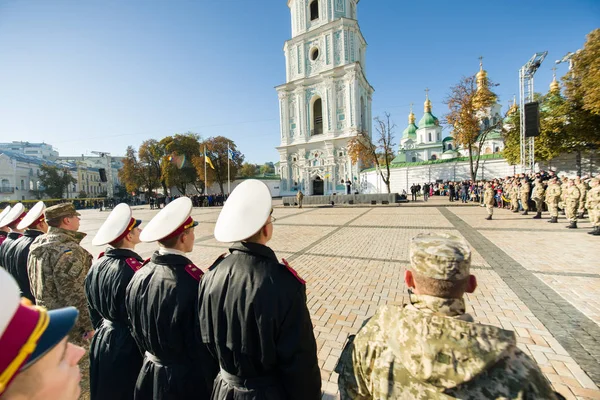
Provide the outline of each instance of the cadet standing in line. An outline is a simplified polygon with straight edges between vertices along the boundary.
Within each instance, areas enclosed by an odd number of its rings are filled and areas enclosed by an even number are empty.
[[[492,188],[491,184],[489,182],[485,184],[484,201],[485,206],[488,213],[488,218],[487,216],[486,220],[492,220],[494,205],[495,200],[494,199],[494,191]]]
[[[94,246],[110,245],[92,266],[85,279],[85,290],[90,315],[95,332],[90,348],[90,399],[130,400],[133,396],[136,382],[142,363],[142,356],[131,334],[125,304],[126,289],[135,272],[141,268],[143,260],[134,250],[139,241],[141,220],[133,219],[130,207],[122,202],[114,208],[98,231],[92,242]]]
[[[535,179],[535,185],[533,191],[532,198],[535,202],[536,208],[536,214],[532,219],[542,219],[543,201],[544,203],[545,190],[544,186],[540,178]]]
[[[522,205],[522,207],[524,211],[521,215],[528,215],[529,205],[529,200],[531,188],[531,186],[527,178],[523,178],[521,182],[522,182],[520,190],[520,197]]]
[[[215,227],[215,237],[219,242],[232,243],[229,256],[218,258],[202,280],[199,296],[199,318],[203,340],[220,363],[220,372],[215,381],[212,400],[239,399],[283,399],[316,400],[321,399],[321,379],[317,357],[317,349],[312,324],[306,302],[305,283],[285,260],[280,264],[275,254],[266,244],[273,236],[272,198],[268,186],[256,180],[247,180],[235,188],[220,214]]]
[[[471,249],[464,239],[448,234],[420,234],[410,242],[410,270],[405,271],[405,281],[409,291],[409,304],[383,306],[364,324],[355,337],[351,337],[338,362],[339,384],[341,399],[381,400],[386,399],[454,399],[471,400],[494,399],[537,399],[554,400],[562,397],[557,396],[535,362],[517,347],[515,332],[473,322],[473,318],[465,312],[464,293],[473,293],[477,286],[476,277],[470,274]]]
[[[14,242],[22,236],[23,230],[18,229],[17,227],[26,214],[25,209],[22,203],[19,203],[12,207],[5,217],[0,222],[0,227],[6,227],[10,229],[10,232],[0,246],[0,267],[7,269],[7,256],[10,248],[12,249]]]
[[[600,236],[600,178],[594,178],[590,180],[591,188],[587,193],[586,207],[588,211],[588,215],[591,223],[593,227],[593,230],[587,233],[597,236]]]
[[[30,306],[20,298],[18,285],[7,271],[0,270],[0,399],[78,400],[80,393],[80,373],[78,363],[85,353],[84,349],[67,342],[66,336],[75,323],[79,311],[72,307],[49,311],[42,308]]]
[[[0,247],[4,241],[5,241],[10,231],[8,227],[4,226],[2,226],[2,221],[5,216],[10,212],[11,207],[7,206],[0,214]]]
[[[561,198],[561,187],[558,182],[558,179],[555,175],[550,181],[546,190],[545,199],[551,219],[547,222],[552,223],[558,223],[558,208],[559,202]]]
[[[143,242],[159,242],[160,247],[133,277],[126,290],[126,307],[134,339],[144,355],[143,364],[138,377],[133,398],[137,400],[185,400],[190,399],[200,400],[209,399],[214,379],[217,373],[217,365],[200,338],[197,316],[197,302],[199,282],[204,273],[185,256],[193,250],[195,237],[194,229],[197,224],[191,217],[192,201],[185,196],[171,202],[152,219],[141,233],[140,238]]]
[[[586,208],[585,205],[586,199],[586,195],[588,191],[588,187],[585,181],[583,180],[578,176],[575,181],[575,183],[580,192],[580,197],[578,205],[578,218],[584,219],[584,216]]]
[[[35,299],[32,294],[29,279],[27,268],[27,264],[30,247],[37,237],[48,232],[48,226],[45,221],[44,210],[45,212],[45,206],[43,202],[39,200],[19,223],[16,229],[24,230],[23,236],[13,242],[11,248],[7,249],[6,268],[16,280],[21,290],[21,296],[26,298],[35,305]]]
[[[566,228],[573,229],[577,229],[577,213],[578,205],[580,197],[580,192],[578,188],[575,184],[574,180],[570,179],[568,182],[566,192],[564,196],[565,200],[565,204],[566,216],[570,223]]]

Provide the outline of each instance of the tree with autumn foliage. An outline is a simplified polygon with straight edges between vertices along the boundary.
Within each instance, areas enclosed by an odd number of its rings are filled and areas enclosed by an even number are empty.
[[[195,162],[201,157],[200,144],[200,135],[189,132],[184,134],[177,134],[163,138],[159,143],[164,149],[164,153],[161,168],[161,176],[168,187],[176,187],[182,195],[186,195],[189,185],[194,186],[198,191],[199,185],[199,176],[195,167]]]
[[[449,113],[445,115],[445,121],[451,128],[451,134],[456,144],[468,151],[469,157],[471,179],[475,182],[481,154],[480,150],[490,132],[501,128],[502,122],[500,118],[494,123],[484,124],[483,120],[497,100],[497,96],[490,88],[494,86],[489,80],[483,68],[476,76],[463,77],[459,83],[450,89],[450,93],[444,102],[449,107]]]
[[[595,29],[587,35],[587,39],[584,48],[574,54],[571,59],[572,68],[563,79],[565,86],[566,97],[570,100],[578,103],[582,110],[584,110],[596,116],[600,115],[600,29]]]
[[[207,157],[209,157],[213,167],[206,161],[203,156],[192,160],[199,178],[204,180],[205,172],[206,167],[206,186],[209,187],[215,182],[219,185],[221,193],[226,193],[225,188],[228,178],[228,148],[234,152],[235,156],[233,160],[229,160],[229,168],[231,181],[233,181],[237,175],[239,170],[242,166],[244,159],[244,155],[237,151],[237,147],[233,141],[223,136],[212,137],[200,143],[200,151],[202,155],[205,148]]]
[[[161,143],[154,139],[150,139],[143,141],[139,148],[138,155],[138,160],[140,167],[140,172],[143,177],[144,183],[143,187],[150,192],[158,187],[162,187],[165,194],[168,194],[168,187],[165,180],[162,175],[162,164],[164,160],[165,152],[164,146]]]
[[[387,188],[387,192],[391,193],[390,184],[390,165],[394,157],[394,134],[393,132],[396,126],[390,119],[390,113],[384,112],[384,119],[377,117],[374,119],[375,123],[375,128],[377,136],[374,142],[367,132],[361,132],[355,137],[348,142],[348,153],[353,164],[365,167],[375,166]]]
[[[141,165],[137,159],[135,149],[131,146],[127,146],[125,158],[122,161],[123,166],[118,172],[119,180],[124,183],[127,192],[130,193],[134,192],[137,193],[142,187],[146,187],[144,180],[144,174],[142,171]]]

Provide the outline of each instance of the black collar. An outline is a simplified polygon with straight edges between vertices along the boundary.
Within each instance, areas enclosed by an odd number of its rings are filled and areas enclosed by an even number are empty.
[[[236,242],[229,249],[231,253],[238,251],[252,254],[270,259],[276,262],[278,262],[276,255],[272,249],[264,245],[256,243],[248,242]]]
[[[8,233],[4,231],[0,231],[0,236],[2,236],[7,237],[8,235]]]
[[[193,264],[187,257],[180,255],[172,254],[168,254],[162,255],[157,251],[153,253],[151,258],[151,262],[155,264],[172,266],[181,265],[185,266],[189,264]]]
[[[105,253],[104,255],[113,258],[129,258],[133,257],[139,261],[143,261],[143,259],[134,251],[130,249],[122,249],[108,248]]]
[[[45,234],[42,231],[34,229],[26,229],[23,235],[27,237],[35,238],[36,237]]]
[[[11,232],[8,234],[8,238],[11,239],[15,240],[23,236],[23,234],[18,232]]]

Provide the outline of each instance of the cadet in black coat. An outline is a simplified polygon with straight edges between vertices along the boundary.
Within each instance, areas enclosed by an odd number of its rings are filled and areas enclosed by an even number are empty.
[[[11,232],[7,234],[6,238],[0,245],[0,267],[4,267],[16,280],[16,277],[12,271],[8,269],[9,259],[14,259],[14,242],[22,236],[24,229],[18,229],[17,227],[26,215],[24,211],[24,207],[22,203],[18,203],[13,207],[10,210],[3,218],[0,222],[0,227],[6,228],[10,228]]]
[[[48,232],[48,226],[45,220],[44,214],[45,206],[41,201],[35,204],[31,209],[17,225],[15,229],[20,230],[25,229],[25,232],[15,240],[6,248],[5,259],[5,267],[8,271],[14,277],[18,284],[21,292],[21,296],[26,298],[35,304],[35,299],[31,291],[30,283],[27,268],[27,259],[29,254],[29,250],[32,244],[37,237]],[[16,233],[17,236],[22,234]]]
[[[142,355],[131,334],[125,303],[126,288],[135,274],[142,266],[143,260],[134,250],[139,242],[140,231],[139,226],[142,221],[131,218],[131,211],[128,205],[121,203],[115,207],[99,230],[92,242],[96,246],[110,244],[111,247],[106,250],[90,268],[85,281],[85,291],[91,320],[95,331],[90,348],[90,395],[92,400],[127,400],[132,399],[138,375],[142,365]]]
[[[200,339],[198,328],[196,303],[199,283],[202,273],[184,254],[192,251],[195,238],[194,228],[197,224],[190,216],[192,205],[190,199],[182,197],[170,203],[152,219],[141,235],[142,242],[159,240],[161,247],[135,275],[127,288],[126,301],[127,312],[132,325],[132,333],[139,347],[144,353],[143,363],[137,382],[134,396],[135,400],[182,400],[191,399],[200,400],[209,399],[214,379],[217,373],[217,365]]]
[[[306,303],[305,283],[287,263],[279,263],[274,252],[266,244],[273,234],[271,196],[268,188],[261,181],[247,180],[235,189],[224,206],[215,229],[215,239],[224,242],[238,241],[230,247],[230,254],[217,260],[202,280],[199,295],[199,316],[202,338],[220,364],[220,373],[215,381],[212,399],[283,399],[316,400],[321,398],[321,379],[317,357],[317,348],[309,312]]]

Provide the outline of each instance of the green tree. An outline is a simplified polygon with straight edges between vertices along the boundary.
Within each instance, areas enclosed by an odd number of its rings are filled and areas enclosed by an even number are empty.
[[[126,150],[126,155],[122,162],[123,166],[118,173],[120,181],[124,183],[125,192],[138,192],[141,187],[146,186],[147,183],[145,178],[147,177],[143,170],[143,168],[137,159],[135,150],[132,146],[128,146]]]
[[[218,183],[222,193],[225,193],[225,188],[228,178],[228,146],[237,155],[233,160],[229,160],[230,176],[233,181],[238,174],[238,170],[243,166],[244,155],[237,151],[237,147],[233,141],[223,136],[210,137],[199,145],[202,153],[206,147],[206,152],[212,163],[214,170],[209,164],[205,162],[204,157],[196,158],[194,162],[199,179],[204,179],[205,169],[206,164],[207,187],[209,187],[214,183]]]
[[[374,142],[367,132],[362,132],[348,142],[348,153],[353,164],[358,164],[362,166],[366,166],[375,165],[389,193],[391,192],[390,185],[390,165],[394,157],[394,149],[396,145],[394,142],[394,130],[396,126],[391,120],[391,115],[385,111],[383,119],[375,117],[375,129],[377,135]]]
[[[81,190],[78,195],[78,198],[82,199],[87,198],[87,193],[83,190]]]
[[[248,178],[256,176],[259,172],[259,168],[256,164],[248,163],[243,163],[239,170],[238,175],[239,177]]]
[[[58,199],[62,198],[69,185],[77,183],[77,181],[71,174],[67,168],[60,168],[57,166],[42,164],[38,173],[39,183],[42,188],[43,193],[50,198],[54,199]]]
[[[268,162],[260,166],[259,170],[261,175],[273,174],[275,171],[274,165],[272,162]]]
[[[572,64],[572,68],[567,75],[563,78],[565,85],[566,95],[569,100],[576,102],[578,107],[594,115],[600,115],[600,29],[595,29],[587,35],[587,39],[583,49],[574,54],[571,60]]]
[[[186,194],[188,185],[193,185],[197,184],[199,178],[194,163],[200,156],[200,136],[194,133],[189,132],[185,134],[177,134],[163,138],[160,142],[165,151],[161,167],[161,176],[168,187],[176,187],[182,194]]]
[[[480,150],[490,132],[501,129],[503,121],[499,120],[495,123],[483,124],[483,118],[489,114],[489,109],[497,102],[497,96],[491,89],[494,85],[488,79],[485,71],[481,70],[476,76],[463,77],[459,83],[450,89],[450,93],[444,102],[449,107],[449,113],[445,115],[445,121],[451,128],[451,134],[456,143],[468,151],[471,179],[475,182],[481,154]]]
[[[150,193],[157,188],[162,187],[165,194],[168,194],[168,187],[165,180],[162,175],[162,164],[164,160],[165,152],[164,146],[155,139],[147,139],[140,145],[138,153],[139,169],[140,176],[143,177],[143,187]]]

